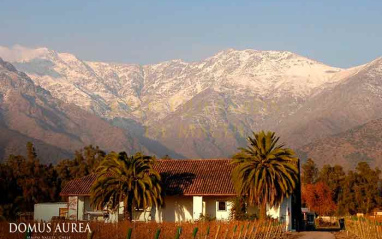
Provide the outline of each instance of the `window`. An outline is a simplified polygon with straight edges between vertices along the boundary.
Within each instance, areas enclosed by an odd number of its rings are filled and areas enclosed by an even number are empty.
[[[224,201],[218,201],[218,211],[226,211],[226,202]]]

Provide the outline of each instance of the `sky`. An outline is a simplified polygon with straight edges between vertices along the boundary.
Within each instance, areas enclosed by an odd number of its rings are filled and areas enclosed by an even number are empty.
[[[0,0],[0,46],[10,47],[16,44],[29,47],[46,47],[61,52],[69,52],[84,60],[148,64],[175,59],[182,59],[186,61],[199,61],[226,49],[287,50],[320,61],[328,65],[345,68],[366,63],[382,55],[382,1],[378,0],[322,0],[318,1],[308,0],[258,0],[244,1],[222,0],[217,1],[207,0],[160,0],[152,1],[138,0],[134,1],[122,0],[99,1],[75,0],[56,1],[26,0]]]

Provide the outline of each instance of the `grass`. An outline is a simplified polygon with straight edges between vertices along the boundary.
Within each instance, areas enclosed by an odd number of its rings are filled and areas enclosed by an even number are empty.
[[[354,235],[361,239],[382,239],[382,223],[377,221],[378,220],[372,220],[365,218],[358,218],[355,217],[351,218],[346,218],[345,221],[346,232]]]

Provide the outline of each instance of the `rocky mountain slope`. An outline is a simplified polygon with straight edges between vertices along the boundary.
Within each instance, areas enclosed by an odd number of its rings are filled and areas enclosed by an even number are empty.
[[[0,54],[13,63],[18,70],[23,71],[32,79],[35,84],[49,91],[52,96],[66,103],[71,103],[96,116],[103,118],[112,124],[127,131],[143,145],[159,155],[169,154],[174,157],[204,158],[213,157],[227,157],[234,153],[238,146],[245,146],[245,137],[253,130],[276,130],[287,145],[297,148],[330,135],[337,134],[374,119],[381,118],[382,94],[381,89],[382,67],[381,58],[365,65],[349,69],[334,68],[304,57],[286,51],[226,50],[199,62],[187,62],[176,60],[150,65],[127,64],[83,61],[68,53],[60,53],[46,48],[30,49],[17,46],[12,48],[0,47]]]
[[[247,50],[243,51],[229,50],[221,52],[212,57],[200,62],[187,63],[180,60],[169,61],[153,65],[120,64],[82,61],[72,54],[56,52],[45,48],[29,49],[19,47],[7,51],[19,56],[7,59],[14,64],[17,69],[26,73],[33,79],[36,84],[50,91],[53,96],[69,103],[73,103],[88,111],[107,118],[122,117],[129,117],[143,123],[160,120],[174,112],[180,107],[205,90],[210,89],[220,92],[224,92],[230,95],[246,97],[250,94],[258,97],[261,102],[270,99],[282,101],[285,93],[295,100],[289,104],[294,105],[299,100],[303,100],[313,92],[317,91],[326,84],[332,82],[334,73],[340,70],[300,56],[289,52]],[[4,47],[0,49],[0,54],[8,55]]]
[[[381,169],[382,165],[382,119],[378,119],[338,134],[324,138],[304,146],[297,151],[302,156],[302,160],[309,158],[313,158],[319,166],[336,163],[347,169],[355,167],[359,161],[366,161],[373,167],[377,166]]]
[[[67,157],[76,150],[81,148],[86,145],[91,144],[97,145],[106,150],[126,150],[130,152],[137,149],[146,150],[143,146],[126,131],[113,126],[96,116],[73,105],[65,103],[52,97],[49,92],[35,85],[31,79],[25,74],[16,70],[12,65],[4,61],[0,58],[0,128],[1,136],[0,138],[1,158],[11,153],[16,154],[25,152],[26,141],[31,141],[35,143],[43,160],[51,162]]]
[[[279,132],[288,137],[288,142],[292,145],[301,145],[332,134],[336,134],[365,123],[374,119],[382,118],[382,57],[365,65],[341,72],[341,74],[346,76],[345,79],[338,84],[328,87],[323,91],[310,98],[304,105],[289,118],[279,125]]]

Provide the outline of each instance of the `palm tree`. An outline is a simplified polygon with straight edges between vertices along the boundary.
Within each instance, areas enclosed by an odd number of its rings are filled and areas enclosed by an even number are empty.
[[[232,175],[236,191],[241,196],[246,197],[250,205],[257,204],[260,208],[260,218],[266,219],[266,206],[269,205],[271,207],[280,205],[283,200],[291,195],[296,187],[298,180],[298,159],[294,157],[295,153],[290,149],[278,144],[279,137],[276,137],[274,132],[266,132],[262,131],[258,133],[253,132],[253,138],[248,137],[249,146],[246,148],[239,148],[240,152],[234,155],[232,163],[236,165],[233,171]]]
[[[162,190],[160,184],[160,175],[152,168],[155,162],[155,158],[138,153],[132,156],[129,156],[124,152],[119,153],[111,152],[100,164],[96,171],[97,175],[97,178],[91,188],[91,204],[95,206],[98,209],[110,208],[114,210],[118,209],[120,202],[124,202],[124,208],[127,219],[131,221],[133,208],[141,208],[145,209],[149,207],[157,206],[161,206],[163,202],[162,195]]]

